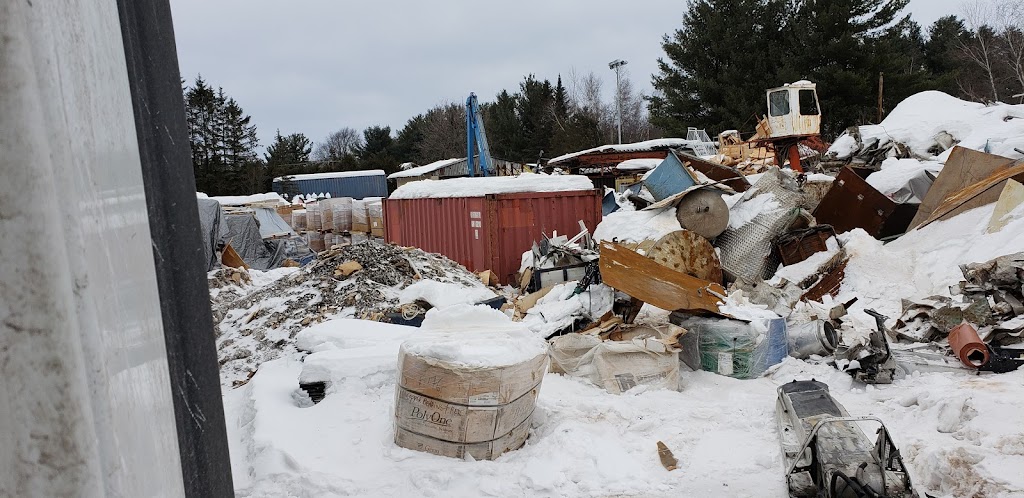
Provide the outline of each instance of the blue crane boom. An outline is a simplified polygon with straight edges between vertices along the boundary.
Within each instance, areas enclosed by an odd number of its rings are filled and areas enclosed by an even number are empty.
[[[468,167],[468,171],[471,176],[476,176],[476,162],[474,159],[474,142],[479,161],[480,169],[484,177],[488,176],[488,172],[492,170],[491,163],[491,158],[482,116],[479,110],[479,105],[477,97],[475,93],[471,93],[466,101],[467,155]]]

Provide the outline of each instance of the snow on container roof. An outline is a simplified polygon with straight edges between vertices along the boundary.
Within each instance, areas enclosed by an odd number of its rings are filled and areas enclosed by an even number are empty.
[[[205,193],[197,192],[197,198],[209,198],[218,202],[223,206],[237,206],[249,204],[273,202],[284,205],[290,204],[278,194],[274,192],[241,196],[222,196],[208,197]]]
[[[588,154],[595,153],[634,152],[650,151],[696,144],[703,144],[704,142],[690,140],[679,138],[663,138],[634,143],[607,145],[581,151],[570,153],[551,159],[547,164],[552,165],[563,162],[573,158]]]
[[[465,158],[452,158],[450,159],[441,160],[422,166],[420,166],[407,169],[392,174],[388,176],[389,179],[415,177],[428,174],[460,161],[465,160]]]
[[[639,159],[630,159],[617,164],[616,169],[621,170],[640,171],[651,170],[657,167],[664,159],[646,159],[643,158]]]
[[[352,171],[334,172],[292,175],[288,176],[293,180],[303,180],[324,179],[350,177],[377,176],[384,176],[385,172],[382,170],[360,170],[358,171]],[[285,177],[277,177],[272,180],[275,182],[282,182]]]
[[[530,192],[551,192],[589,190],[595,188],[592,182],[587,176],[577,175],[549,175],[525,173],[515,177],[504,176],[455,178],[444,180],[423,180],[407,183],[394,191],[388,199],[482,197],[491,194]]]

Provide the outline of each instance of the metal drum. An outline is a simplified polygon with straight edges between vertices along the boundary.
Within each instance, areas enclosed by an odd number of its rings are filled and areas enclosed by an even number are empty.
[[[804,359],[813,355],[826,356],[832,354],[838,344],[838,337],[832,324],[824,320],[818,320],[788,327],[789,354],[794,357]]]

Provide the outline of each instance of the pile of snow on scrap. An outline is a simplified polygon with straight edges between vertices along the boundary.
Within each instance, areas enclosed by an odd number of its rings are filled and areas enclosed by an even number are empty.
[[[877,164],[889,157],[928,159],[936,156],[943,163],[954,145],[988,152],[1006,157],[1021,157],[1014,148],[1024,148],[1024,105],[993,104],[989,105],[964,101],[938,91],[925,91],[909,97],[902,102],[878,125],[867,125],[851,128],[834,142],[823,158],[824,161],[851,161]]]
[[[475,275],[460,265],[440,255],[372,241],[335,248],[321,254],[315,262],[267,285],[247,292],[219,290],[212,303],[218,334],[217,339],[222,381],[227,384],[243,380],[262,363],[281,354],[294,352],[293,338],[302,328],[335,316],[379,320],[402,305],[402,290],[418,282],[424,292],[406,299],[438,295],[423,286],[444,285],[453,294],[447,297],[448,301],[459,302],[458,296],[468,299],[493,296]],[[422,284],[427,281],[435,281],[439,284]]]
[[[549,175],[525,173],[518,176],[454,178],[443,180],[423,180],[408,183],[398,188],[390,195],[389,199],[445,198],[464,197],[481,197],[491,194],[499,194],[529,192],[551,192],[589,190],[595,188],[592,182],[587,176],[577,175]]]

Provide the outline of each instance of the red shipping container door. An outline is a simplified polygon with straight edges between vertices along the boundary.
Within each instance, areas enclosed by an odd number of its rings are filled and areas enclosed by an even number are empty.
[[[493,194],[481,197],[400,199],[385,199],[384,206],[387,241],[397,245],[417,247],[426,251],[440,253],[476,272],[493,270],[502,284],[511,284],[520,267],[522,254],[531,248],[533,243],[541,239],[541,234],[575,235],[580,231],[579,220],[583,221],[592,232],[602,218],[602,193],[600,189],[560,192]]]

